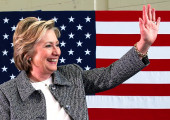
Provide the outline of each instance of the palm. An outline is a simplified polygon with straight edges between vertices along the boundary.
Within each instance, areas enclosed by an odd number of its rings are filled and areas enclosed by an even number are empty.
[[[141,41],[142,39],[143,41],[144,42],[150,45],[156,40],[158,32],[160,22],[160,18],[159,17],[156,24],[155,21],[155,11],[156,10],[152,9],[152,12],[150,6],[148,6],[148,12],[147,14],[146,10],[144,5],[143,12],[143,20],[141,19],[139,20],[140,26]]]

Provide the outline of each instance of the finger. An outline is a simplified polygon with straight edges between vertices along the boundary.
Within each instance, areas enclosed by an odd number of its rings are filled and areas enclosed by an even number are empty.
[[[152,20],[152,16],[151,9],[151,5],[149,4],[148,3],[147,7],[148,19],[151,20]]]
[[[156,24],[159,29],[159,27],[160,23],[161,19],[162,18],[158,17],[157,22]]]
[[[156,21],[156,17],[155,10],[153,7],[152,12],[152,19],[154,23]]]
[[[143,7],[143,20],[144,24],[147,24],[148,18],[145,5]]]
[[[140,30],[143,31],[145,29],[144,22],[141,18],[139,18],[139,22]]]

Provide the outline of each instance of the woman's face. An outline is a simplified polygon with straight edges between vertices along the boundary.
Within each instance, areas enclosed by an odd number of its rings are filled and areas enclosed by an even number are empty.
[[[59,42],[55,34],[54,30],[47,30],[45,34],[40,41],[40,42],[35,45],[35,50],[34,54],[32,58],[31,64],[32,66],[32,70],[38,72],[44,73],[46,74],[51,73],[57,70],[57,65],[59,58],[59,57],[61,53],[59,46]]]

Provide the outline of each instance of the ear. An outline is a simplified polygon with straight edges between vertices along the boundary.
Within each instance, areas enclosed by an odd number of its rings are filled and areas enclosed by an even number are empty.
[[[28,60],[31,61],[32,61],[32,58],[30,56]]]

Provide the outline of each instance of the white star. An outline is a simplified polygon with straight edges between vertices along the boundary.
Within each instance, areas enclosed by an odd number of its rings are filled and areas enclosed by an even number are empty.
[[[56,23],[58,19],[58,18],[54,17],[53,19]]]
[[[69,34],[69,39],[72,38],[74,39],[74,34],[70,33],[72,34]]]
[[[16,78],[15,77],[13,74],[9,77],[12,79]]]
[[[88,64],[85,68],[85,70],[90,70],[91,67],[88,66]]]
[[[79,24],[80,25],[76,27],[79,29],[76,30],[82,30],[82,27],[84,27]]]
[[[87,49],[85,52],[85,55],[90,55],[90,52],[92,52]]]
[[[65,30],[66,26],[62,25],[61,27],[60,25],[61,30]]]
[[[14,63],[15,63],[13,57],[11,60],[10,58],[11,64]]]
[[[20,21],[24,19],[23,17],[19,19]]]
[[[60,63],[65,63],[65,60],[67,60],[62,57],[60,60]]]
[[[90,39],[91,34],[87,33],[86,35],[85,33],[86,39],[89,38]]]
[[[61,44],[61,47],[65,47],[65,43],[66,44],[63,40],[60,44]]]
[[[69,19],[68,17],[69,21],[70,22],[74,22],[74,19],[76,19],[71,16]]]
[[[4,66],[2,69],[1,67],[2,71],[3,73],[4,71],[7,72],[7,69],[9,69]]]
[[[11,43],[11,47],[13,47],[13,43]]]
[[[90,22],[91,18],[90,19],[88,15],[86,19],[85,17],[86,21],[86,22]]]
[[[3,34],[4,39],[8,39],[9,35],[7,35],[6,32],[4,36]]]
[[[15,32],[16,27],[14,24],[12,28],[11,26],[13,32],[14,30]]]
[[[77,43],[77,47],[80,46],[82,46],[82,43],[84,43],[79,40],[80,41],[75,43]]]
[[[3,52],[3,56],[7,55],[5,56],[7,56],[8,51],[4,50],[5,51],[1,51]]]
[[[4,23],[8,23],[9,19],[5,17],[6,18],[2,20],[4,20]]]
[[[40,18],[39,15],[37,19],[38,19],[40,22],[42,18]]]
[[[79,57],[77,60],[76,58],[77,62],[77,63],[81,63],[82,59]]]
[[[73,52],[71,48],[69,52],[68,50],[69,54],[69,55],[73,55],[74,50]]]

